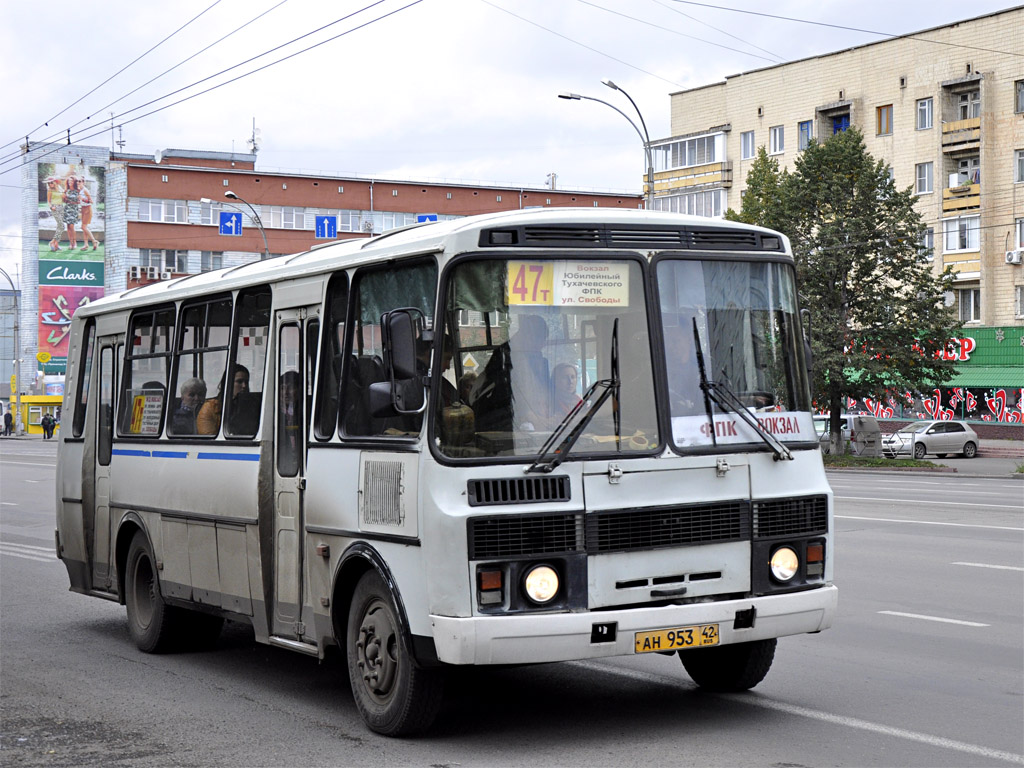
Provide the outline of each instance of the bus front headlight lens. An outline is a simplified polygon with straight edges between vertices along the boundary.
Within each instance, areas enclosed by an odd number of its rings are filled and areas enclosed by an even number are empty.
[[[799,569],[799,559],[795,551],[789,545],[777,548],[770,559],[770,567],[772,575],[777,581],[782,582],[790,581],[797,573]]]
[[[549,602],[557,595],[559,588],[559,578],[555,569],[547,565],[539,565],[530,569],[524,580],[524,589],[530,600],[537,604],[543,604]]]

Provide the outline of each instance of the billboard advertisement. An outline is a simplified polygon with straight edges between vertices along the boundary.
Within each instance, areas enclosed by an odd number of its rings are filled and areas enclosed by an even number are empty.
[[[102,286],[41,285],[39,289],[38,352],[50,354],[50,359],[42,366],[45,373],[63,373],[66,367],[71,326],[71,319],[77,309],[103,296],[104,290]]]
[[[105,256],[104,246],[106,189],[104,167],[40,162],[38,166],[39,234],[39,259],[55,258],[69,260],[103,261]]]

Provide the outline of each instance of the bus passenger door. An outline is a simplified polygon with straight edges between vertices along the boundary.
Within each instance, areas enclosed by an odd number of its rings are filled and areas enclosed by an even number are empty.
[[[113,585],[113,570],[111,566],[110,496],[111,475],[110,470],[115,409],[116,353],[119,339],[115,337],[102,337],[100,341],[98,379],[98,397],[95,462],[94,509],[92,545],[92,582],[95,590],[110,591]]]
[[[301,622],[303,556],[303,501],[306,434],[306,368],[303,347],[302,323],[307,313],[304,309],[290,309],[276,312],[277,359],[274,389],[274,600],[272,635],[300,639],[305,632]]]

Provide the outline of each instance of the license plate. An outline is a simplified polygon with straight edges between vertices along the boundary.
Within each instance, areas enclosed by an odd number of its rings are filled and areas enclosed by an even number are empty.
[[[636,632],[635,637],[635,653],[646,653],[718,645],[719,641],[718,623],[672,628],[646,632]]]

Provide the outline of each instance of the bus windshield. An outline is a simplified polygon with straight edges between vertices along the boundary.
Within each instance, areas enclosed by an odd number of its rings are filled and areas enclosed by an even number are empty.
[[[778,263],[664,258],[656,263],[656,277],[660,296],[673,444],[679,449],[738,443],[760,443],[761,437],[742,420],[729,415],[730,410],[742,407],[753,413],[762,428],[781,441],[815,440],[792,266]],[[705,385],[732,395],[733,408],[725,407],[724,398],[705,398],[706,387],[702,388],[701,361]]]
[[[482,260],[462,262],[452,270],[444,303],[440,390],[436,399],[434,439],[443,454],[453,458],[482,458],[502,456],[535,456],[559,425],[591,417],[572,449],[573,456],[651,451],[659,445],[653,371],[642,270],[638,260],[547,259],[531,255],[529,260]],[[604,389],[590,389],[598,381],[610,386],[617,366],[621,379],[617,397],[608,397],[593,414],[588,413]],[[616,346],[619,365],[612,366]]]

